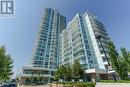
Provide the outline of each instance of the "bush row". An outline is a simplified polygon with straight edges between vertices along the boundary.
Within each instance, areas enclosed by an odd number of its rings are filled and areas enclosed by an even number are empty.
[[[102,80],[99,82],[108,83],[130,83],[130,80],[116,80],[118,81],[110,80]]]

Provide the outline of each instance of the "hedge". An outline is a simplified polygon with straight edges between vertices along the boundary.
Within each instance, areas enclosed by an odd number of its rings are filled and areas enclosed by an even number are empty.
[[[130,80],[116,80],[118,81],[110,80],[102,80],[99,82],[108,83],[130,83]]]

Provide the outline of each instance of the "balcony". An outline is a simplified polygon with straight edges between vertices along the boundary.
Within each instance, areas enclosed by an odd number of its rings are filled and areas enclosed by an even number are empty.
[[[74,43],[73,48],[74,49],[81,46],[83,47],[83,43],[79,42],[78,43]]]
[[[52,77],[51,74],[39,74],[41,75],[35,74],[22,74],[19,76],[24,77]]]

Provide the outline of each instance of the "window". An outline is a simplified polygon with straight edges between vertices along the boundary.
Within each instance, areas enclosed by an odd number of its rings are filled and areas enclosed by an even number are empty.
[[[39,61],[39,65],[42,65],[44,63],[41,61]]]
[[[90,45],[85,45],[86,47],[86,49],[90,49],[89,46]]]
[[[106,70],[107,68],[108,70],[108,65],[104,65]]]
[[[46,55],[46,57],[49,57],[49,55]]]
[[[40,56],[43,56],[43,53],[40,53]]]
[[[41,52],[44,52],[45,50],[46,49],[41,49]]]
[[[87,51],[87,55],[90,56],[91,56],[91,52],[89,51]]]
[[[47,64],[46,66],[45,64],[45,68],[48,68]]]
[[[49,71],[46,71],[43,73],[48,74],[49,74]]]
[[[103,62],[106,62],[107,61],[105,57],[102,57]]]
[[[45,65],[48,65],[48,62],[45,62]]]

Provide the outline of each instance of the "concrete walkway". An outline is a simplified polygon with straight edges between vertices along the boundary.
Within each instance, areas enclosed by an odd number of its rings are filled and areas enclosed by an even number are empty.
[[[130,83],[98,83],[97,82],[96,87],[130,87]],[[47,85],[42,85],[40,86],[17,86],[20,87],[50,87]]]
[[[47,85],[42,85],[40,86],[17,86],[20,87],[50,87]]]
[[[97,82],[96,87],[130,87],[130,83],[98,83]]]

